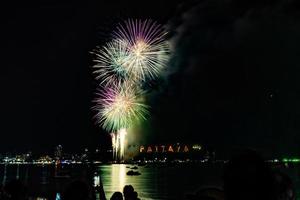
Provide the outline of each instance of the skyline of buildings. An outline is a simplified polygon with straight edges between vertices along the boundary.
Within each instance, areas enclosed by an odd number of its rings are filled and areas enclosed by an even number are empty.
[[[203,162],[212,161],[223,161],[228,160],[216,156],[216,151],[207,148],[199,144],[181,144],[178,143],[174,144],[164,144],[156,145],[158,144],[138,145],[126,145],[125,156],[125,161],[115,161],[113,158],[113,150],[111,149],[101,150],[101,148],[85,148],[76,153],[65,152],[62,145],[58,145],[53,148],[55,150],[51,153],[37,154],[30,151],[23,153],[0,153],[0,164],[71,164],[94,163],[138,163],[142,162],[146,163],[174,162],[188,162],[199,161]],[[284,156],[286,157],[269,158],[265,161],[272,162],[283,162],[285,163],[300,162],[298,156]]]

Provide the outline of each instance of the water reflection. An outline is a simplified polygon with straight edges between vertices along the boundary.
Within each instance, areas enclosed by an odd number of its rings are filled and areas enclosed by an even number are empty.
[[[61,198],[60,193],[56,193],[56,195],[55,200],[61,200]]]
[[[2,185],[5,185],[7,177],[7,164],[5,164],[4,167],[3,177],[2,181]]]
[[[124,185],[132,185],[138,193],[140,199],[149,200],[184,199],[185,193],[191,193],[198,189],[203,184],[218,181],[222,174],[222,170],[221,166],[213,165],[187,165],[165,166],[147,165],[149,166],[138,166],[138,171],[142,174],[138,176],[127,176],[126,172],[132,169],[134,166],[122,164],[104,165],[96,166],[92,168],[90,173],[86,174],[87,167],[82,165],[73,165],[65,166],[63,170],[55,173],[55,165],[46,166],[24,165],[6,165],[0,165],[0,176],[2,176],[0,180],[4,184],[13,180],[17,177],[22,181],[26,181],[28,185],[30,200],[60,200],[60,195],[65,185],[69,183],[73,179],[79,179],[86,178],[88,183],[95,186],[95,199],[100,200],[100,193],[96,188],[102,185],[104,189],[107,199],[110,199],[113,193],[117,191],[122,192]],[[298,190],[299,196],[300,176],[300,167],[296,166],[282,169],[287,174],[294,179],[295,186]],[[66,175],[67,171],[69,176]]]
[[[17,168],[16,177],[17,181],[19,178],[20,170],[20,166],[21,165],[17,164]]]
[[[47,198],[39,197],[37,197],[36,200],[47,200]]]
[[[111,181],[110,179],[111,184],[109,190],[112,191],[123,191],[123,187],[125,186],[126,178],[126,166],[123,164],[119,165],[112,165],[111,176]]]
[[[97,191],[95,194],[95,198],[96,200],[100,200],[100,195]]]
[[[125,185],[132,185],[137,193],[138,191],[139,198],[146,200],[149,199],[156,199],[155,196],[158,191],[156,187],[157,183],[156,180],[158,176],[155,175],[156,170],[154,168],[144,167],[138,167],[138,171],[142,174],[139,176],[127,176],[126,172],[130,170],[130,167],[135,167],[132,165],[128,165],[128,169],[125,164],[116,164],[112,165],[102,165],[98,168],[101,170],[101,178],[107,199],[111,197],[114,192],[122,192]]]
[[[25,170],[24,182],[27,183],[28,182],[29,172],[29,167],[27,164]]]
[[[41,179],[40,183],[43,185],[47,185],[48,183],[48,168],[45,166],[43,166],[41,173]]]

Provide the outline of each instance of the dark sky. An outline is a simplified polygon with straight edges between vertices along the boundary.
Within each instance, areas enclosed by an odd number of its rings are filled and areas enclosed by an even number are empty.
[[[195,4],[180,15],[176,15],[169,24],[174,34],[171,40],[174,47],[174,54],[171,59],[167,90],[163,94],[157,107],[155,121],[159,121],[156,136],[161,138],[165,134],[179,140],[199,141],[205,144],[214,146],[224,152],[237,151],[246,148],[256,149],[268,156],[296,156],[300,146],[299,127],[300,112],[299,107],[300,76],[298,48],[300,44],[299,35],[300,31],[299,8],[299,2],[295,1],[268,0],[248,1],[211,1],[207,0]],[[168,125],[162,126],[164,120]]]
[[[225,149],[252,147],[262,151],[279,153],[281,155],[292,153],[299,149],[300,109],[299,110],[300,90],[298,76],[300,72],[297,63],[298,31],[298,22],[294,16],[274,26],[269,23],[280,19],[265,19],[267,26],[256,24],[264,16],[260,14],[251,18],[248,11],[263,13],[261,8],[266,6],[256,1],[247,1],[243,4],[231,4],[224,7],[206,4],[204,9],[197,10],[197,3],[185,3],[185,6],[178,6],[178,0],[169,5],[166,1],[84,1],[78,4],[67,2],[49,0],[36,3],[9,5],[1,15],[1,50],[0,89],[1,93],[0,104],[0,130],[1,134],[0,151],[21,151],[30,150],[44,152],[51,151],[55,145],[62,144],[67,150],[75,151],[87,146],[104,143],[106,133],[95,126],[90,107],[96,85],[92,75],[90,51],[98,44],[105,41],[113,22],[129,17],[134,18],[152,18],[162,23],[168,23],[173,36],[171,41],[176,52],[171,61],[172,68],[158,86],[153,88],[150,100],[152,116],[149,120],[145,137],[154,142],[200,142]]]
[[[164,1],[151,2],[132,1],[120,3],[119,1],[83,1],[77,4],[63,1],[48,1],[30,3],[18,3],[8,6],[2,14],[1,31],[1,58],[0,88],[1,94],[0,107],[1,137],[0,151],[9,151],[14,150],[21,151],[31,149],[35,151],[45,151],[52,150],[55,145],[62,144],[69,150],[76,150],[90,144],[97,139],[101,140],[101,129],[94,126],[94,122],[91,118],[93,114],[90,110],[91,102],[95,88],[95,83],[91,74],[91,57],[89,53],[94,47],[102,42],[108,34],[101,31],[111,28],[110,22],[129,17],[139,17],[144,18],[149,16],[160,21],[165,22],[172,13],[177,4],[167,6]]]

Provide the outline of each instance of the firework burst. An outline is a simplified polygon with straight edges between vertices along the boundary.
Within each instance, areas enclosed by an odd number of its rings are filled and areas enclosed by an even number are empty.
[[[160,74],[162,70],[166,65],[169,58],[169,53],[170,49],[168,43],[165,41],[167,33],[162,26],[151,20],[127,20],[117,26],[116,30],[113,34],[114,40],[119,42],[122,45],[126,44],[126,52],[128,52],[128,56],[126,62],[126,68],[127,72],[131,75],[132,79],[140,81],[141,80],[145,81],[148,78],[152,79],[156,78]]]
[[[97,79],[101,80],[101,85],[103,85],[107,86],[122,82],[127,79],[128,79],[129,74],[129,70],[127,69],[129,58],[129,52],[127,47],[128,45],[123,42],[114,40],[114,41],[108,43],[100,49],[97,50],[93,52],[96,56],[96,59],[93,61],[97,64],[93,66],[96,70],[95,69],[94,73],[97,74]]]
[[[94,108],[97,112],[96,117],[98,119],[98,123],[105,129],[109,131],[117,131],[123,128],[127,128],[131,126],[134,122],[145,118],[148,113],[148,106],[142,103],[141,92],[137,89],[130,86],[131,85],[126,83],[121,85],[116,83],[113,87],[106,88],[103,92],[97,94],[97,97],[95,101],[96,105]]]
[[[97,64],[94,65],[96,77],[100,81],[100,89],[94,101],[95,105],[93,109],[97,112],[95,116],[99,125],[104,129],[112,133],[113,154],[116,160],[123,160],[125,149],[125,138],[127,133],[127,129],[133,126],[136,122],[146,118],[148,114],[148,106],[143,103],[143,93],[141,89],[144,83],[149,80],[157,78],[165,67],[168,61],[170,50],[169,45],[165,38],[167,34],[163,27],[155,22],[150,20],[127,20],[117,26],[113,36],[112,41],[106,44],[92,53],[96,55],[94,62]]]

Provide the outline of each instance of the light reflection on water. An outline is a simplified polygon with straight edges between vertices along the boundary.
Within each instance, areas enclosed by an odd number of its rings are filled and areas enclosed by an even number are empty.
[[[126,173],[125,168],[127,167],[123,164],[119,165],[112,165],[111,174],[111,179],[110,191],[122,191],[124,186],[125,186],[126,178]]]
[[[61,198],[60,193],[57,193],[55,199],[56,200],[61,200]]]
[[[188,165],[182,164],[167,166],[160,166],[154,165],[138,167],[137,171],[141,172],[141,176],[129,176],[125,174],[127,173],[133,165],[117,164],[109,165],[109,164],[96,167],[96,174],[92,173],[89,179],[91,184],[95,186],[100,185],[101,180],[108,200],[114,192],[118,191],[122,192],[124,185],[132,185],[138,193],[139,197],[144,200],[171,200],[184,199],[184,194],[194,192],[200,187],[207,184],[212,185],[219,184],[218,182],[222,176],[222,166],[214,165]],[[66,177],[54,178],[55,172],[54,166],[39,166],[25,165],[21,166],[11,165],[0,165],[0,174],[2,182],[10,181],[16,178],[16,175],[19,175],[20,180],[26,182],[31,190],[31,196],[30,200],[59,200],[59,195],[57,195],[70,180],[78,178],[82,178],[86,167],[79,165],[70,165],[67,171],[71,173],[71,177]],[[289,176],[293,178],[299,195],[300,177],[300,169],[298,165],[297,167],[283,169]],[[99,200],[99,194],[96,194],[96,200]]]
[[[142,173],[141,174],[140,176],[130,176],[126,175],[127,171],[131,170],[128,165],[122,164],[115,164],[111,165],[104,165],[99,167],[98,169],[101,175],[102,180],[107,199],[111,197],[113,193],[118,191],[122,192],[125,185],[132,185],[134,188],[138,193],[140,198],[145,200],[149,199],[155,199],[151,197],[154,191],[153,190],[154,187],[152,185],[157,181],[153,179],[157,177],[155,176],[150,177],[149,168],[147,169],[143,168],[139,168],[138,171]]]
[[[133,165],[127,165],[123,164],[121,165],[115,164],[117,165],[103,165],[98,168],[100,172],[103,184],[107,199],[109,199],[114,192],[118,191],[122,192],[125,185],[132,185],[138,193],[139,198],[146,200],[155,200],[178,199],[183,199],[184,191],[191,192],[195,190],[201,183],[199,175],[194,169],[187,169],[187,170],[183,167],[181,170],[178,166],[168,167],[159,167],[155,166],[145,167],[138,167],[138,171],[142,174],[138,176],[130,176],[126,175],[126,171],[127,173]]]
[[[157,200],[172,200],[185,199],[185,195],[189,193],[193,193],[198,190],[202,186],[210,185],[213,186],[222,186],[221,178],[223,173],[222,166],[214,165],[187,165],[165,166],[154,166],[138,167],[138,171],[142,174],[139,176],[127,176],[125,172],[132,170],[124,164],[120,165],[114,164],[116,165],[103,165],[98,168],[100,172],[107,199],[109,199],[114,192],[118,191],[122,192],[124,185],[132,185],[138,193],[140,198],[144,200],[150,199]],[[298,188],[300,178],[299,174],[300,172],[298,167],[293,169],[286,169],[288,173],[294,180],[296,188]],[[300,200],[299,195],[299,189],[297,189],[298,196],[297,200]],[[129,166],[133,168],[133,165]]]
[[[39,197],[37,197],[36,200],[47,200],[47,198]]]
[[[123,191],[123,189],[127,182],[126,179],[126,165],[124,164],[119,164],[121,165],[115,164],[111,165],[110,166],[110,167],[105,166],[100,168],[101,171],[100,171],[102,179],[104,186],[104,190],[106,193],[106,197],[109,198],[110,198],[113,193],[117,191]]]

